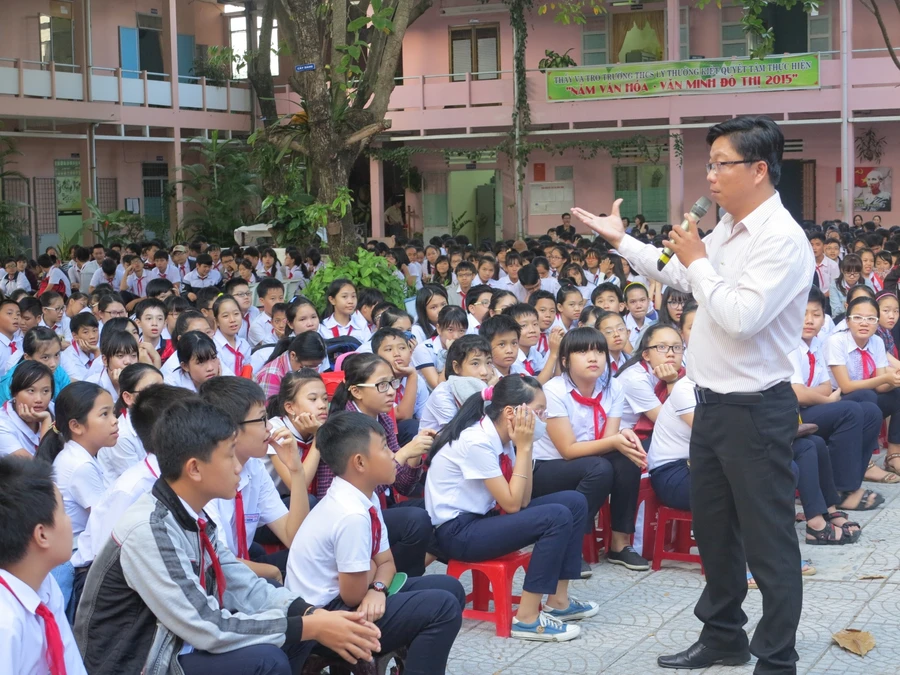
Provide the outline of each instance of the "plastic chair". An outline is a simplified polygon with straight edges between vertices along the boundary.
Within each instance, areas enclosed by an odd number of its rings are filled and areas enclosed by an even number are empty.
[[[643,502],[644,506],[644,515],[642,533],[642,556],[650,561],[653,555],[654,543],[657,526],[659,504],[650,482],[649,476],[642,476],[640,483],[638,501],[638,509]]]
[[[696,542],[692,537],[690,529],[692,521],[692,512],[674,509],[660,505],[658,509],[658,516],[652,565],[654,571],[659,570],[663,560],[671,560],[701,563],[701,572],[705,574],[699,554],[690,553],[691,547],[696,546]],[[666,551],[666,542],[670,523],[674,531],[674,549]]]
[[[609,501],[607,501],[600,509],[593,531],[585,535],[583,539],[582,552],[584,560],[590,564],[598,564],[601,553],[609,551],[611,540],[611,522]]]
[[[321,373],[321,376],[326,387],[326,391],[329,401],[331,400],[339,384],[344,382],[345,376],[344,371],[336,371],[330,372]]]
[[[506,638],[510,637],[513,603],[520,603],[521,597],[512,595],[512,584],[515,573],[521,567],[527,571],[531,556],[531,552],[516,552],[496,559],[480,562],[464,562],[453,560],[448,563],[447,574],[458,579],[467,569],[472,571],[473,592],[466,596],[467,603],[471,601],[473,608],[464,610],[462,617],[482,621],[489,621],[495,623],[497,636]],[[495,603],[493,611],[489,611],[488,607],[491,600]]]

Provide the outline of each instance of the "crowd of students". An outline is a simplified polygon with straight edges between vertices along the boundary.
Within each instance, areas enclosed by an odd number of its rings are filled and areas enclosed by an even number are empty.
[[[565,215],[562,226],[537,239],[470,246],[464,237],[368,244],[415,292],[414,314],[385,302],[381,292],[339,278],[329,286],[322,315],[302,291],[323,263],[317,250],[287,249],[283,263],[272,249],[219,248],[201,240],[166,250],[158,241],[107,249],[74,247],[66,264],[52,248],[35,261],[8,259],[0,291],[0,671],[20,673],[297,673],[312,653],[354,662],[404,648],[407,674],[444,672],[466,597],[457,579],[425,571],[436,560],[484,561],[533,546],[510,636],[527,640],[564,641],[576,638],[599,605],[573,596],[570,582],[591,576],[581,543],[608,501],[612,531],[606,561],[639,573],[650,566],[634,543],[639,485],[646,474],[661,504],[689,511],[691,430],[695,390],[683,367],[697,306],[689,294],[641,279],[615,250],[575,233]],[[898,299],[900,236],[868,223],[859,226],[804,223],[816,262],[816,275],[795,352],[792,384],[802,411],[793,457],[807,545],[853,545],[863,533],[847,512],[879,508],[885,498],[865,483],[900,483],[900,305]],[[632,233],[649,242],[661,238],[640,218]],[[322,374],[336,369],[344,377],[329,397]],[[886,453],[882,467],[872,460],[884,424]]]

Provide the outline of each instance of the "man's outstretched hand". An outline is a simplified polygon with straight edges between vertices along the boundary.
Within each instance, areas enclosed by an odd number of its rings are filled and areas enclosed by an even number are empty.
[[[618,248],[625,234],[625,230],[623,222],[621,218],[619,209],[622,199],[617,199],[613,204],[610,215],[601,217],[577,207],[571,209],[571,213],[578,219],[603,238],[614,248]]]

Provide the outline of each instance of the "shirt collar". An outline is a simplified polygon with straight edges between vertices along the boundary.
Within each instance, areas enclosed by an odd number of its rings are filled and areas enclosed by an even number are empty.
[[[366,512],[371,507],[377,505],[377,499],[374,499],[374,493],[368,499],[364,493],[347,481],[336,475],[328,490],[329,493],[334,492],[340,503],[347,504],[358,503]]]
[[[602,392],[604,384],[605,377],[601,376],[596,382],[591,398],[594,398]],[[576,386],[567,373],[563,378],[567,393],[571,393],[572,391],[576,390]]]
[[[782,207],[782,203],[779,194],[776,190],[773,195],[761,204],[743,219],[735,224],[731,214],[726,214],[722,221],[732,232],[737,225],[742,225],[749,233],[753,234],[762,229],[776,210]]]
[[[0,575],[6,582],[13,593],[21,604],[29,613],[34,614],[42,601],[42,599],[35,590],[17,577],[5,570],[0,569]],[[9,590],[0,590],[0,594],[4,592],[9,593]],[[42,584],[41,591],[45,587]]]
[[[501,440],[494,424],[490,419],[484,416],[479,423],[482,429],[485,433],[488,441],[492,449],[498,457],[505,452],[512,457],[515,453],[511,440],[505,447]]]
[[[36,448],[40,443],[40,431],[33,431],[19,415],[15,409],[15,403],[12,399],[4,404],[3,408],[13,425],[23,433],[33,444]]]
[[[189,516],[196,522],[200,517],[192,508],[186,501],[179,496],[178,499],[181,504]]]
[[[871,336],[864,347],[859,347],[856,342],[849,330],[846,332],[845,345],[847,353],[852,353],[859,349],[866,352],[870,352],[869,346],[872,340]]]
[[[66,442],[65,447],[72,447],[76,454],[82,455],[91,461],[96,461],[96,458],[91,455],[86,449],[74,440],[70,440]]]

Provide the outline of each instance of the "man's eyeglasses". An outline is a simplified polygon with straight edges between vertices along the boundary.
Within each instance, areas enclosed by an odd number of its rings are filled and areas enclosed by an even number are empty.
[[[398,390],[401,385],[401,379],[395,379],[388,381],[384,381],[372,384],[357,384],[356,387],[369,387],[374,388],[377,392],[382,394],[387,393],[388,389]]]
[[[628,329],[624,326],[620,326],[619,328],[611,328],[605,329],[600,332],[607,337],[611,337],[615,335],[623,335],[628,333]]]
[[[852,322],[860,324],[868,324],[873,325],[878,322],[878,317],[872,316],[851,315],[847,318]]]
[[[247,290],[246,292],[234,293],[232,295],[237,298],[238,297],[249,297],[253,294]]]
[[[649,345],[646,349],[655,349],[658,353],[662,354],[666,354],[670,351],[674,354],[679,354],[683,353],[684,349],[684,345],[670,345],[659,344],[655,345]]]
[[[254,419],[241,421],[238,425],[245,425],[258,423],[262,422],[265,426],[268,422],[268,413],[263,413],[262,417]]]
[[[748,160],[721,161],[705,164],[707,174],[711,172],[715,174],[719,174],[723,166],[728,166],[742,164],[747,164],[755,162],[760,160]]]

